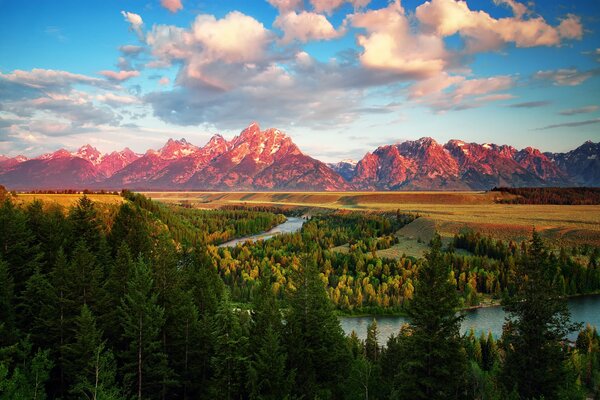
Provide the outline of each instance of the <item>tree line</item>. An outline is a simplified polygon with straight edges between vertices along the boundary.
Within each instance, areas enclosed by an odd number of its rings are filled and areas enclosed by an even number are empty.
[[[504,187],[495,187],[491,190],[494,192],[509,193],[515,197],[498,199],[496,202],[506,204],[542,204],[565,205],[596,205],[600,204],[600,188],[586,187],[568,187],[566,188],[560,187],[516,188]]]

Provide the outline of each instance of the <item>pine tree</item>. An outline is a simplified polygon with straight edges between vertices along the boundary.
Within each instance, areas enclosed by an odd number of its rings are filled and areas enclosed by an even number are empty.
[[[54,344],[48,336],[47,327],[48,318],[52,318],[55,316],[50,313],[50,306],[54,299],[52,286],[45,275],[41,272],[38,266],[33,274],[26,282],[25,289],[22,293],[18,309],[19,313],[19,321],[22,331],[29,333],[33,342],[36,347],[50,348]]]
[[[98,264],[96,258],[89,248],[84,240],[80,240],[75,247],[71,261],[68,266],[67,274],[68,278],[67,296],[70,302],[70,313],[73,318],[78,315],[81,306],[86,305],[95,311],[101,297],[100,288],[100,283],[103,275],[101,267]]]
[[[149,257],[152,246],[150,232],[148,228],[148,224],[144,217],[144,210],[137,205],[132,203],[126,202],[121,205],[117,214],[115,217],[108,240],[114,249],[118,249],[120,246],[127,245],[134,257],[138,257],[140,254],[144,257]]]
[[[14,293],[18,296],[25,287],[25,283],[34,272],[36,267],[40,265],[41,255],[39,252],[39,245],[35,243],[35,238],[33,234],[29,229],[27,225],[27,215],[20,209],[15,206],[9,199],[5,199],[0,206],[0,256],[8,265],[9,271],[13,279],[14,289]]]
[[[365,355],[370,362],[374,362],[379,359],[380,351],[379,346],[377,340],[378,334],[377,323],[375,319],[369,324],[367,330],[367,337],[365,343]]]
[[[100,305],[101,313],[99,317],[99,322],[103,329],[105,336],[113,345],[120,344],[121,334],[121,326],[119,322],[119,313],[118,308],[121,303],[121,299],[126,295],[128,284],[134,268],[134,262],[127,244],[123,243],[118,248],[115,260],[112,264],[106,280],[103,287],[103,293]]]
[[[96,350],[102,341],[102,333],[97,327],[95,318],[87,305],[83,305],[79,316],[74,320],[75,330],[74,342],[67,345],[65,350],[66,356],[65,367],[67,378],[70,382],[73,382],[90,379],[93,374],[90,364]]]
[[[247,356],[248,338],[244,336],[240,322],[239,315],[234,311],[227,292],[226,292],[213,319],[213,324],[212,331],[214,350],[214,355],[211,360],[211,365],[214,372],[213,381],[213,396],[217,398],[230,400],[243,397],[245,386],[245,377],[247,373]]]
[[[53,364],[49,355],[49,350],[45,350],[39,349],[34,353],[32,349],[32,343],[25,339],[8,349],[1,349],[0,354],[7,352],[12,353],[9,360],[4,359],[0,361],[0,398],[5,399],[13,399],[17,400],[26,399],[43,400],[47,398],[45,387],[49,377],[49,373],[52,368]],[[10,358],[13,359],[11,364]]]
[[[115,383],[116,366],[111,352],[106,349],[105,341],[102,340],[102,332],[97,328],[95,319],[88,306],[84,305],[81,310],[81,315],[75,320],[76,326],[75,341],[67,347],[66,351],[68,360],[67,367],[67,372],[73,383],[70,391],[74,396],[97,400],[121,399],[120,392]]]
[[[8,265],[0,256],[0,341],[0,347],[6,346],[15,342],[17,333],[15,321],[16,321],[14,298],[14,286],[12,277],[8,270]]]
[[[315,261],[305,256],[298,274],[294,279],[297,289],[289,298],[289,313],[286,317],[286,343],[289,356],[288,364],[290,369],[295,371],[295,383],[293,390],[295,395],[310,398],[341,398],[343,389],[342,385],[351,360],[344,335],[338,319],[334,313],[323,282],[317,269]]]
[[[126,296],[122,300],[119,310],[123,333],[123,340],[128,343],[128,347],[121,356],[123,365],[124,387],[135,389],[130,394],[140,399],[160,397],[162,386],[171,374],[167,364],[167,355],[162,351],[161,334],[165,322],[164,311],[158,304],[157,294],[152,292],[153,283],[150,271],[142,259],[138,259],[135,265]]]
[[[517,291],[513,297],[503,299],[503,306],[507,314],[503,335],[503,343],[506,354],[502,373],[504,386],[509,392],[515,389],[522,398],[538,398],[542,396],[547,399],[557,398],[561,386],[567,386],[565,364],[567,353],[562,344],[569,332],[577,329],[579,325],[571,323],[566,298],[562,297],[553,279],[553,270],[548,263],[548,254],[538,233],[534,231],[529,249],[522,257],[517,266]]]
[[[203,335],[199,312],[193,301],[190,291],[179,290],[173,293],[171,323],[169,329],[169,345],[170,365],[173,369],[174,373],[179,379],[179,386],[175,397],[185,399],[198,397],[204,377],[204,358],[203,353],[208,345],[207,341]]]
[[[64,374],[65,356],[65,346],[70,341],[71,333],[68,327],[73,319],[69,313],[69,308],[70,302],[68,298],[69,278],[69,268],[68,261],[61,247],[57,254],[54,267],[49,275],[49,279],[52,289],[52,299],[48,305],[48,315],[46,321],[48,340],[54,344],[54,358],[57,362],[57,377],[55,378],[58,382],[57,388],[57,392],[60,396],[66,391]]]
[[[460,324],[463,317],[455,314],[460,303],[454,284],[450,280],[450,266],[445,264],[441,252],[441,241],[438,234],[432,241],[431,249],[419,270],[414,296],[407,309],[409,323],[408,334],[403,336],[405,360],[399,366],[399,385],[396,394],[399,398],[414,399],[449,399],[462,397],[465,386],[466,360],[460,334]]]
[[[79,199],[76,205],[71,208],[68,219],[71,226],[71,242],[74,246],[79,242],[83,242],[87,248],[94,252],[99,251],[101,236],[101,226],[96,207],[92,200],[85,195]]]
[[[250,338],[251,357],[249,369],[250,383],[250,399],[284,399],[290,396],[291,380],[286,368],[287,356],[282,337],[283,332],[282,317],[270,281],[270,272],[266,269],[262,273],[258,289],[255,293],[252,316],[252,322]]]

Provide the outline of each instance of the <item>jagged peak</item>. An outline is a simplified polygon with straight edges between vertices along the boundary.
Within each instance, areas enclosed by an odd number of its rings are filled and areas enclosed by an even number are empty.
[[[414,142],[424,145],[438,145],[438,142],[434,139],[431,137],[422,137],[417,140]]]

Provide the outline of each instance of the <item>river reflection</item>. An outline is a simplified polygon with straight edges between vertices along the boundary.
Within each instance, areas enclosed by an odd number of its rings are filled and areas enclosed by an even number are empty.
[[[501,307],[491,307],[487,308],[482,308],[466,311],[464,320],[461,329],[462,334],[472,328],[477,335],[491,331],[493,335],[497,338],[501,336],[504,319],[505,314]],[[588,323],[600,328],[600,295],[589,295],[569,299],[569,306],[571,313],[572,320],[578,322]],[[400,317],[378,316],[374,318],[377,320],[379,333],[378,341],[382,344],[386,342],[388,337],[392,334],[397,334],[402,324],[406,322],[406,318]],[[346,334],[350,334],[353,329],[360,339],[365,339],[368,325],[373,319],[373,317],[342,317],[340,319],[343,330]],[[569,338],[573,340],[577,337],[577,332],[572,332]]]

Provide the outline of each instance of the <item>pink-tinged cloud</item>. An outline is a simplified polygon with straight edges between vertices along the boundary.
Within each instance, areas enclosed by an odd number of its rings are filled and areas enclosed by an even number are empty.
[[[158,81],[159,85],[165,86],[170,84],[170,79],[167,77],[163,77]]]
[[[351,15],[348,18],[353,27],[366,29],[367,35],[357,35],[357,43],[364,48],[359,60],[366,68],[392,71],[407,78],[423,79],[442,72],[448,64],[449,53],[445,49],[443,39],[435,34],[413,32],[406,13],[398,0],[384,8]]]
[[[370,2],[370,0],[310,0],[310,2],[313,7],[315,12],[320,13],[327,13],[329,14],[341,6],[345,3],[349,3],[353,6],[355,10],[365,8]]]
[[[100,74],[111,80],[120,82],[136,77],[140,75],[139,71],[132,70],[128,71],[124,70],[119,71],[103,70],[104,71],[100,71]]]
[[[302,7],[303,1],[304,0],[267,0],[269,4],[270,4],[274,7],[277,8],[280,13],[284,13],[290,11],[297,10]]]
[[[497,3],[505,3],[511,7],[516,17],[495,19],[483,11],[474,11],[469,8],[467,2],[454,0],[431,0],[417,7],[415,14],[423,29],[443,37],[459,34],[466,39],[468,49],[473,53],[498,49],[506,43],[513,43],[518,47],[556,46],[561,44],[562,39],[580,39],[582,35],[582,27],[578,18],[573,15],[569,15],[556,27],[550,25],[541,17],[537,17],[525,19],[522,17],[529,11],[522,4],[511,0],[498,0]]]
[[[161,0],[161,5],[168,10],[173,13],[175,13],[178,11],[183,9],[183,6],[181,0]]]
[[[154,26],[152,31],[147,35],[147,42],[152,49],[152,53],[162,65],[169,65],[174,61],[183,61],[184,65],[179,79],[188,80],[220,90],[225,90],[233,85],[235,80],[242,77],[245,71],[251,71],[258,64],[264,63],[268,46],[273,42],[274,35],[255,19],[234,10],[221,19],[217,19],[211,15],[198,15],[189,30],[172,26],[160,25]]]
[[[568,14],[566,18],[562,20],[558,27],[558,31],[561,37],[571,39],[581,39],[583,36],[583,27],[578,16],[572,14]]]
[[[530,12],[525,4],[519,2],[515,0],[494,0],[495,4],[499,5],[503,4],[511,8],[515,17],[520,18],[529,13]]]
[[[281,42],[285,44],[296,40],[302,42],[307,42],[313,40],[327,40],[339,37],[344,34],[344,30],[337,31],[327,19],[324,15],[314,13],[305,11],[298,13],[292,11],[283,15],[279,15],[276,19],[273,25],[283,31],[284,35]]]

